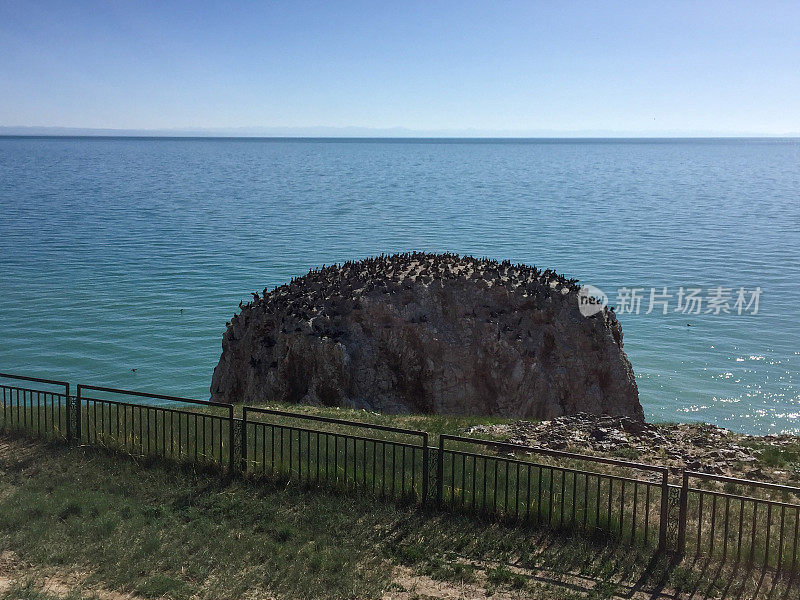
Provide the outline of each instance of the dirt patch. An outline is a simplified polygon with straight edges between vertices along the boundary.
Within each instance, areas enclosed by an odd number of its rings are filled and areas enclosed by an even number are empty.
[[[21,461],[41,453],[42,443],[37,441],[22,439],[14,439],[13,442],[8,439],[0,438],[0,460],[6,463]]]
[[[642,600],[677,599],[683,597],[673,591],[646,589],[638,589],[632,584],[614,584],[615,590],[609,590],[607,582],[600,582],[589,578],[540,570],[533,571],[509,565],[504,566],[511,573],[522,576],[524,583],[523,589],[510,589],[492,584],[486,574],[499,565],[485,563],[470,563],[476,568],[474,582],[441,581],[418,573],[407,567],[396,567],[393,572],[393,583],[381,600],[423,600],[428,599],[451,600],[560,600],[592,597],[609,598],[624,598],[630,600]]]
[[[483,586],[478,583],[463,583],[436,580],[428,576],[417,574],[411,569],[406,567],[397,567],[394,571],[392,588],[383,595],[382,600],[413,600],[429,598],[435,598],[445,600],[468,600],[490,598],[494,600],[510,600],[520,598],[529,598],[529,595],[523,595],[519,592],[489,591]]]
[[[16,574],[18,570],[18,561],[16,555],[10,551],[3,551],[0,555],[0,594],[6,593],[14,584],[16,580]]]
[[[37,591],[49,594],[58,598],[64,598],[77,593],[98,600],[146,600],[134,594],[123,593],[93,585],[84,585],[89,574],[85,572],[64,572],[46,573],[40,568],[20,560],[13,551],[3,551],[0,555],[0,595],[4,595],[16,587],[30,587]]]

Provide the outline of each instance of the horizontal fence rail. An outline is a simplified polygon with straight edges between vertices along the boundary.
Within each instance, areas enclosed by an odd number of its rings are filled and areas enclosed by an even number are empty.
[[[440,505],[446,508],[475,512],[532,523],[554,529],[576,531],[636,543],[656,545],[663,550],[666,544],[668,499],[668,470],[662,467],[499,442],[448,435],[440,435],[437,496]],[[638,473],[638,477],[577,468],[577,463],[600,464]],[[543,462],[547,458],[558,460],[555,464]],[[651,477],[642,477],[643,472]]]
[[[678,542],[681,553],[752,567],[759,566],[795,576],[800,565],[800,488],[687,471],[683,475],[681,492]]]
[[[289,412],[265,408],[244,407],[242,421],[242,471],[249,474],[291,479],[308,484],[317,484],[365,493],[386,498],[413,500],[424,503],[428,495],[428,433],[418,431]]]
[[[79,384],[77,388],[78,438],[85,443],[104,446],[134,455],[217,465],[234,470],[235,454],[233,450],[235,439],[234,409],[232,405],[128,390]],[[147,400],[147,402],[136,401],[131,398]]]
[[[72,436],[71,427],[67,409],[70,398],[70,386],[68,382],[0,373],[0,399],[2,403],[2,414],[0,418],[0,430],[18,430],[32,432],[38,436],[50,439],[68,439]]]
[[[79,384],[73,397],[69,382],[0,373],[0,431],[20,432],[37,437],[101,446],[128,454],[211,466],[256,478],[265,477],[425,505],[433,499],[440,509],[479,515],[635,545],[648,545],[683,555],[767,569],[794,579],[800,572],[800,488],[686,471],[680,486],[670,485],[665,467],[460,436],[439,435],[438,447],[430,447],[426,432],[258,407],[242,407],[242,419],[236,419],[233,405],[99,386]],[[670,523],[677,528],[668,535]]]

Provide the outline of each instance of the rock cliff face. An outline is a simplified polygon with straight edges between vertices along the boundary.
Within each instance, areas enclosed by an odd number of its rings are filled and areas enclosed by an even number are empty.
[[[379,257],[322,268],[255,298],[232,319],[222,339],[223,352],[212,377],[212,401],[257,403],[280,402],[351,406],[389,412],[502,415],[543,419],[580,412],[644,418],[631,365],[622,349],[622,330],[613,312],[605,309],[588,318],[578,308],[579,285],[548,270],[469,257],[415,253]]]

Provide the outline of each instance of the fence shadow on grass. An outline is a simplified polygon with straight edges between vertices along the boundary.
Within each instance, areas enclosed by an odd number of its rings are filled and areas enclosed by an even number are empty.
[[[232,405],[154,394],[0,373],[0,430],[20,432],[30,436],[106,448],[147,461],[163,461],[216,470],[223,475],[297,484],[307,489],[371,497],[495,523],[516,531],[540,531],[539,542],[552,549],[556,536],[576,536],[595,547],[625,547],[627,551],[648,552],[641,579],[629,584],[631,597],[658,579],[661,589],[680,588],[681,592],[728,598],[799,598],[796,582],[800,573],[800,488],[685,471],[681,486],[670,485],[665,467],[445,434],[438,435],[438,446],[431,447],[426,432],[256,407],[243,407],[238,418]],[[666,572],[660,566],[667,553],[688,557]],[[561,554],[562,564],[551,565],[559,573],[581,555]]]

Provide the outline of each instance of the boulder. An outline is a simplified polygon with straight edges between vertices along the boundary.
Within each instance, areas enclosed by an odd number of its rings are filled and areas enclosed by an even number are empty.
[[[579,310],[578,284],[551,271],[529,266],[448,254],[407,253],[373,258],[320,268],[255,297],[234,316],[223,336],[221,358],[213,373],[211,393],[213,401],[256,403],[282,402],[357,407],[396,413],[477,414],[543,419],[580,412],[644,419],[632,368],[622,348],[622,329],[612,310],[604,309],[588,317]]]

